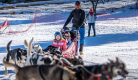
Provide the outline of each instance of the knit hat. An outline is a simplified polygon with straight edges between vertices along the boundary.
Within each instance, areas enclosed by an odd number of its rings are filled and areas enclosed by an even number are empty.
[[[80,5],[81,4],[80,1],[76,1],[75,4],[76,5]]]
[[[94,9],[92,8],[90,8],[90,11]]]
[[[65,27],[64,30],[69,30],[69,28],[67,27]]]
[[[61,37],[61,33],[59,32],[55,32],[54,36],[60,35]]]

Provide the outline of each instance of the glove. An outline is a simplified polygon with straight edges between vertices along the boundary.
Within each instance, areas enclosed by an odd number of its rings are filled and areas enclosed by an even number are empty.
[[[95,21],[97,18],[97,16],[95,16]]]
[[[61,29],[61,32],[64,32],[64,29]]]
[[[64,33],[64,29],[61,29],[61,33],[63,34]]]
[[[63,30],[64,29],[67,27],[63,26]]]

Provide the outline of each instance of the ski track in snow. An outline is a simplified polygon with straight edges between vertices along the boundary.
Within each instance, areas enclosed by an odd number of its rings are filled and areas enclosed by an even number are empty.
[[[129,76],[135,76],[133,77],[128,77],[125,79],[119,76],[112,80],[138,80],[138,54],[138,40],[137,35],[138,37],[138,28],[136,24],[135,25],[136,21],[130,22],[132,21],[127,21],[130,19],[134,19],[138,17],[129,17],[127,18],[120,18],[116,20],[111,20],[97,21],[96,24],[96,37],[93,37],[92,30],[91,33],[91,37],[87,37],[87,34],[88,28],[86,25],[86,35],[84,49],[84,53],[83,58],[85,65],[90,65],[101,64],[109,62],[108,59],[113,59],[114,61],[116,57],[118,57],[126,63],[127,70],[129,71]],[[64,24],[60,24],[46,25],[44,21],[43,23],[36,23],[27,31],[28,32],[11,35],[0,35],[0,80],[15,80],[15,76],[14,69],[12,68],[8,68],[8,72],[9,72],[7,76],[5,76],[5,71],[4,66],[2,62],[3,57],[7,54],[6,47],[7,43],[11,40],[13,40],[11,45],[11,49],[18,48],[18,47],[23,48],[25,49],[23,45],[24,39],[30,40],[34,36],[34,40],[33,44],[40,44],[44,50],[48,45],[50,45],[53,39],[54,39],[54,35],[53,35],[56,31],[60,31]],[[27,29],[29,25],[30,27],[31,22],[34,17],[35,13],[32,13],[28,14],[18,14],[10,16],[8,14],[8,20],[15,20],[13,24],[12,22],[11,28],[16,31],[21,31]],[[57,11],[54,9],[52,10],[44,11],[39,10],[37,16],[40,15],[40,16],[47,15],[47,16],[53,14],[52,12]],[[69,16],[69,12],[73,9],[58,9],[60,15]],[[116,13],[115,15],[117,16],[126,14],[126,15],[132,12],[136,12],[133,10],[131,10],[124,13]],[[63,6],[74,6],[74,4],[70,3],[66,4],[60,5],[56,8]],[[105,7],[113,6],[118,3],[120,1],[115,1],[117,2],[112,2],[114,5],[109,4],[105,4],[106,6]],[[5,19],[5,15],[1,15],[2,22],[1,20],[0,23],[2,23]],[[89,5],[92,3],[82,3],[82,5]],[[54,6],[54,4],[52,5],[47,5],[48,7],[46,8],[50,8]],[[42,8],[45,6],[40,6],[36,8]],[[104,4],[99,4],[98,6],[100,7]],[[122,23],[120,19],[125,20],[125,23],[123,20]],[[102,9],[98,9],[99,13]],[[9,31],[8,29],[4,32],[8,32]],[[84,8],[86,8],[86,6],[81,6]],[[133,4],[135,2],[133,2],[129,4]],[[84,10],[88,11],[88,9]],[[118,24],[116,23],[114,22],[118,22]],[[71,25],[72,24],[68,25],[71,26]]]

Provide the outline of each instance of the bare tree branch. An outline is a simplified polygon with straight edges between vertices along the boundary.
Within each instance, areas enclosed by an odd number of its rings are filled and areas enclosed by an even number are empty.
[[[111,0],[89,0],[87,1],[91,1],[93,8],[93,9],[96,14],[96,10],[98,3],[103,3],[103,5],[106,1],[107,2]]]

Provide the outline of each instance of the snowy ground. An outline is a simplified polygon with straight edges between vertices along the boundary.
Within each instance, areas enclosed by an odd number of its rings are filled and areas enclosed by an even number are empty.
[[[100,64],[108,62],[108,59],[114,59],[118,57],[124,61],[126,63],[127,69],[130,73],[129,76],[136,76],[134,77],[128,77],[125,79],[123,79],[119,76],[113,80],[138,80],[138,50],[138,35],[137,14],[135,17],[135,12],[137,12],[138,14],[138,11],[133,10],[128,10],[129,7],[133,6],[135,0],[130,1],[132,2],[127,2],[126,0],[118,1],[112,0],[112,2],[109,2],[105,4],[100,4],[99,3],[97,12],[100,13],[104,10],[105,12],[110,13],[111,13],[111,10],[107,10],[107,8],[114,7],[119,7],[117,3],[126,2],[127,4],[120,6],[120,7],[121,9],[115,10],[114,9],[114,13],[112,13],[112,15],[98,16],[96,24],[96,33],[97,33],[96,37],[93,37],[92,31],[91,33],[91,37],[87,37],[87,32],[88,28],[86,23],[86,36],[85,40],[84,53],[83,57],[85,65],[91,65]],[[12,68],[8,68],[9,72],[9,73],[6,77],[4,74],[4,67],[2,63],[2,59],[6,54],[7,53],[6,48],[7,43],[11,40],[13,40],[11,47],[12,49],[17,48],[24,48],[23,43],[24,39],[30,40],[32,36],[36,39],[34,39],[34,44],[39,44],[44,48],[51,44],[51,43],[54,38],[53,34],[57,31],[60,31],[71,10],[74,9],[74,2],[72,3],[56,4],[45,4],[40,6],[22,7],[17,8],[13,9],[9,9],[1,10],[2,11],[8,11],[6,12],[14,11],[17,13],[13,15],[9,14],[0,14],[0,24],[2,24],[6,18],[5,16],[7,16],[8,20],[13,20],[11,26],[11,28],[15,31],[21,31],[25,30],[30,26],[33,19],[35,15],[35,12],[37,9],[37,18],[36,22],[27,32],[11,35],[6,35],[5,33],[9,31],[9,29],[6,30],[4,34],[0,35],[0,80],[14,80],[15,78],[14,69]],[[86,3],[82,3],[82,8],[87,12],[91,5],[92,4],[88,2]],[[22,14],[18,14],[23,11],[24,13]],[[122,8],[122,6],[127,6],[124,8]],[[34,13],[30,13],[32,10]],[[72,24],[67,25],[70,27],[71,25]],[[126,5],[131,5],[129,6]],[[130,16],[127,15],[132,15]]]

